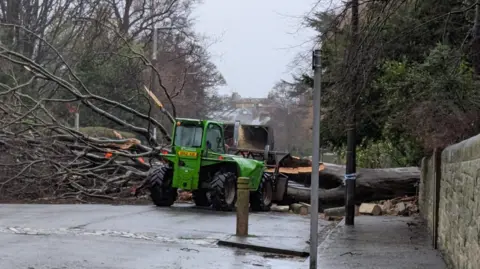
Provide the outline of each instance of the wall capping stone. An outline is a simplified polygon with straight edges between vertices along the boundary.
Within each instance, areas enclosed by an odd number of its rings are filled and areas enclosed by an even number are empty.
[[[472,137],[466,140],[460,142],[456,144],[451,145],[445,148],[442,153],[442,163],[452,163],[466,161],[480,158],[480,134]]]

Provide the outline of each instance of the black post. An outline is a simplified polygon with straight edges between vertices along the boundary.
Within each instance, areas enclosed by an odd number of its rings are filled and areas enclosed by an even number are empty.
[[[355,209],[355,198],[356,176],[356,106],[357,80],[357,70],[353,70],[352,82],[351,87],[351,92],[349,92],[351,113],[349,116],[349,121],[347,127],[347,142],[346,163],[345,186],[346,184],[345,193],[345,225],[354,225]],[[352,41],[349,55],[350,64],[354,66],[355,52],[357,47],[359,31],[359,0],[351,0],[352,18],[351,16],[352,24]]]
[[[346,186],[345,191],[345,225],[354,225],[355,207],[355,198],[356,176],[356,141],[355,114],[352,117],[352,122],[348,125],[347,130],[347,141],[346,164],[346,169],[345,182]]]

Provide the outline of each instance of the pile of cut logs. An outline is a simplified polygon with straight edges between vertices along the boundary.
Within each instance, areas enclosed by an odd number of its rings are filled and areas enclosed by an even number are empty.
[[[400,197],[389,200],[367,203],[363,203],[356,207],[356,215],[369,215],[374,216],[383,215],[406,216],[411,216],[418,213],[417,196],[406,196],[404,197]],[[289,205],[272,205],[272,211],[293,213],[302,215],[306,215],[310,213],[310,205],[302,202]],[[345,207],[336,207],[323,210],[323,213],[320,213],[321,218],[328,220],[340,220],[345,214]]]

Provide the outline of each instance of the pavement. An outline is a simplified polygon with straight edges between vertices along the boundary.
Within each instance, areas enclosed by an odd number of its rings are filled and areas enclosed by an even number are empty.
[[[425,226],[422,220],[416,217],[384,216],[356,216],[354,226],[345,226],[343,221],[333,230],[319,246],[317,258],[317,268],[328,269],[440,269],[446,269],[447,267],[439,252],[433,249],[432,245]],[[309,259],[307,259],[299,268],[309,268]]]
[[[234,234],[236,221],[234,212],[217,212],[181,204],[168,208],[158,208],[153,206],[73,205],[24,205],[8,204],[0,206],[0,268],[17,269],[94,269],[207,268],[211,269],[220,268],[296,268],[304,263],[305,257],[278,255],[267,251],[261,252],[234,247],[218,246],[219,241],[231,241]],[[249,238],[254,244],[259,242],[298,251],[308,251],[309,229],[309,217],[283,213],[252,213],[249,218]],[[332,223],[319,220],[319,231],[326,234],[329,227],[333,228]]]

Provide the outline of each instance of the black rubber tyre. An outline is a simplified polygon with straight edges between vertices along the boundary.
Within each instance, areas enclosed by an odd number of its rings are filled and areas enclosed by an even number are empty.
[[[153,202],[156,206],[163,207],[167,207],[173,205],[177,198],[177,190],[171,187],[172,179],[172,170],[165,166],[160,166],[152,169],[150,173],[147,178],[147,180],[150,184],[149,190],[151,198]]]
[[[198,206],[204,207],[208,207],[212,204],[211,203],[207,196],[207,191],[202,189],[200,190],[196,190],[192,192],[192,197],[197,207]]]
[[[220,211],[230,211],[234,210],[237,198],[236,190],[237,188],[237,178],[235,174],[231,172],[217,172],[213,177],[211,184],[211,200],[213,208]]]
[[[250,193],[250,204],[253,211],[261,211],[266,212],[270,210],[272,204],[273,196],[273,183],[271,179],[271,176],[264,172],[261,182],[260,182],[258,190]]]

